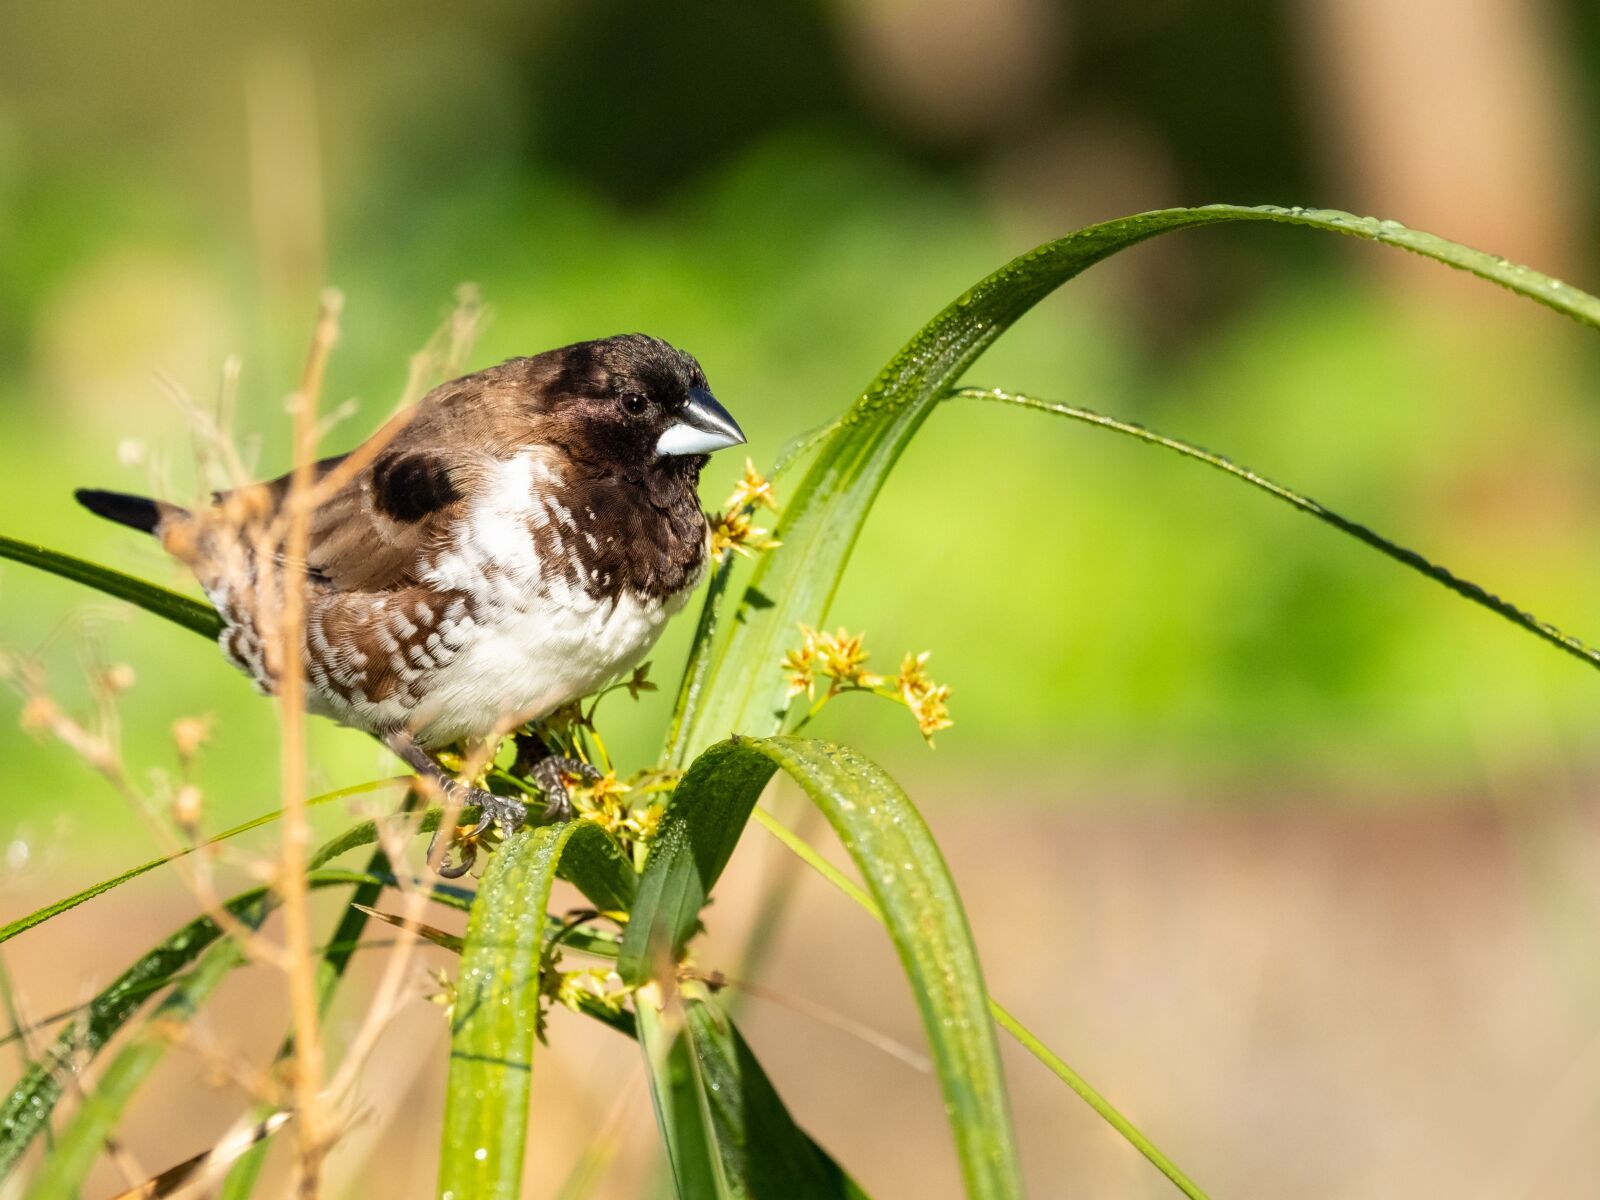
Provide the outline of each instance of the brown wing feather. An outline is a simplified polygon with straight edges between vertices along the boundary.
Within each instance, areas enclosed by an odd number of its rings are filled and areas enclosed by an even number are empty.
[[[450,522],[469,502],[488,464],[538,440],[533,418],[520,396],[528,381],[524,365],[532,360],[513,361],[439,386],[420,402],[405,425],[387,441],[373,460],[312,512],[307,569],[339,591],[383,591],[415,583],[417,570],[445,538]],[[290,489],[290,474],[263,484],[272,511],[278,512]],[[349,456],[341,455],[315,463],[316,478],[323,478]]]
[[[439,538],[462,497],[452,480],[451,466],[440,453],[390,447],[311,512],[307,570],[339,591],[381,591],[411,583],[425,553]],[[273,512],[279,511],[290,491],[292,475],[287,474],[264,484]],[[343,455],[317,462],[315,475],[319,480],[349,457]]]

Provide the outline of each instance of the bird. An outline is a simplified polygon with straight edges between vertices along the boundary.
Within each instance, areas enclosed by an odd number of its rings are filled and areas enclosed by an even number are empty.
[[[299,639],[307,710],[377,736],[420,776],[482,813],[478,833],[492,822],[511,833],[529,817],[524,802],[456,781],[434,757],[441,749],[514,730],[623,677],[637,666],[701,580],[709,558],[709,526],[696,485],[710,453],[747,441],[738,423],[714,397],[698,360],[657,337],[625,333],[516,358],[439,385],[361,447],[311,466],[302,570],[288,573],[294,474],[214,494],[209,505],[191,509],[158,499],[90,489],[75,491],[77,502],[99,516],[154,535],[166,550],[188,566],[221,618],[220,649],[265,694],[278,693],[283,677],[282,597],[295,578],[303,579],[304,621]],[[547,753],[530,768],[547,801],[543,820],[569,819],[573,812],[562,774],[594,776],[589,765]]]

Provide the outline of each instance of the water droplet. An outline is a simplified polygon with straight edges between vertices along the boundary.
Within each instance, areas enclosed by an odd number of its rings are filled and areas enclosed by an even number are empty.
[[[475,1149],[474,1158],[478,1161],[484,1161],[487,1157],[487,1150],[483,1147]]]

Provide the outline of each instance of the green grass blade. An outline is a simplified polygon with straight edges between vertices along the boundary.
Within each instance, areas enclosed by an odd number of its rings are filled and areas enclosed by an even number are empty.
[[[211,639],[218,638],[222,629],[221,617],[208,604],[129,575],[37,545],[0,535],[0,558],[10,559],[85,585],[132,604]]]
[[[1086,1080],[1050,1049],[1019,1020],[991,996],[988,1000],[988,1007],[996,1022],[1024,1048],[1071,1088],[1099,1115],[1154,1165],[1191,1200],[1208,1200],[1206,1194],[1168,1157]],[[873,898],[800,837],[763,809],[756,808],[754,818],[802,861],[882,924],[885,919]]]
[[[25,1073],[0,1106],[0,1178],[4,1177],[45,1125],[62,1093],[61,1064],[90,1060],[150,996],[172,980],[222,935],[218,925],[209,915],[192,920],[140,958],[88,1004],[77,1022],[58,1036],[39,1061]],[[365,821],[324,844],[309,860],[308,884],[313,887],[369,883],[374,877],[358,872],[324,869],[326,863],[348,850],[373,843],[377,836],[374,821]],[[272,904],[268,889],[252,889],[224,903],[228,912],[243,921],[259,906]],[[420,819],[419,833],[436,830],[440,813],[432,809]]]
[[[1509,261],[1394,223],[1327,210],[1216,205],[1151,212],[1082,229],[1017,258],[970,289],[928,323],[889,363],[831,433],[785,506],[776,532],[783,546],[763,556],[727,627],[729,632],[704,668],[699,702],[678,730],[672,753],[679,762],[732,732],[763,735],[777,730],[789,700],[779,663],[798,623],[820,625],[826,618],[843,571],[872,504],[898,457],[948,389],[1007,328],[1048,294],[1095,263],[1151,237],[1192,227],[1239,222],[1280,223],[1351,235],[1415,253],[1487,279],[1590,326],[1600,325],[1600,299]]]
[[[685,1000],[685,1032],[695,1058],[708,1105],[712,1138],[726,1178],[734,1194],[758,1198],[781,1197],[785,1200],[867,1200],[864,1192],[795,1122],[746,1042],[714,1000]]]
[[[932,835],[908,797],[883,770],[851,749],[818,740],[783,737],[753,741],[749,747],[789,774],[821,809],[855,863],[886,922],[920,1011],[954,1132],[970,1197],[1020,1197],[1022,1188],[1003,1077],[980,966],[960,898]]]
[[[558,876],[572,883],[601,911],[625,912],[631,909],[638,887],[638,874],[617,841],[598,825],[591,821],[581,820],[575,823],[575,829],[561,857]]]
[[[1084,408],[997,389],[965,388],[950,393],[952,397],[1003,403],[1061,416],[1153,444],[1220,470],[1329,525],[1505,619],[1593,667],[1600,668],[1600,651],[1417,553],[1295,491],[1211,451],[1132,422],[1121,420]]]
[[[195,846],[149,861],[50,904],[0,927],[0,944],[56,916],[157,868],[193,853],[201,847]],[[405,783],[406,779],[385,779],[351,786],[314,797],[307,801],[308,807]],[[209,838],[201,845],[215,845],[280,819],[282,810],[265,814]]]
[[[661,986],[650,982],[635,992],[636,1032],[644,1062],[653,1108],[678,1200],[722,1200],[733,1195],[712,1142],[709,1107],[689,1041],[662,1008]]]
[[[232,969],[245,961],[241,949],[231,938],[210,947],[197,967],[161,1001],[143,1029],[119,1052],[61,1134],[26,1194],[27,1200],[77,1200],[83,1180],[116,1129],[125,1105],[172,1044],[172,1027],[187,1023],[213,990]],[[244,918],[254,925],[265,915],[265,905],[260,904]]]
[[[438,1193],[447,1200],[511,1200],[519,1195],[530,1104],[533,1054],[540,1014],[540,963],[548,896],[559,860],[576,822],[533,827],[507,839],[491,858],[471,910],[453,1014]]]
[[[694,761],[675,793],[641,881],[638,903],[625,936],[618,971],[631,983],[649,978],[657,962],[676,962],[762,788],[779,767],[792,776],[820,808],[859,867],[890,932],[920,1010],[951,1121],[969,1195],[986,1198],[1020,1196],[1021,1183],[1002,1074],[978,959],[955,886],[928,830],[908,798],[881,769],[853,751],[830,743],[794,738],[734,739],[711,748]]]
[[[686,760],[688,745],[684,732],[693,726],[706,696],[705,689],[712,672],[717,652],[719,623],[726,592],[735,564],[728,555],[714,570],[707,590],[681,678],[678,695],[666,739],[664,760],[670,767],[681,768]]]
[[[674,791],[646,865],[624,937],[617,968],[624,981],[635,986],[647,982],[660,962],[677,962],[716,881],[726,865],[759,794],[775,770],[772,764],[740,745],[731,743],[711,748],[692,764]]]
[[[47,1122],[62,1093],[63,1072],[97,1054],[148,997],[170,982],[222,936],[217,923],[207,915],[193,920],[145,954],[91,1001],[78,1021],[61,1033],[0,1105],[0,1179],[7,1174]],[[230,899],[224,906],[233,917],[251,924],[264,916],[273,903],[267,889],[257,888]],[[318,870],[308,876],[308,884],[315,888],[363,883],[371,878],[359,872]]]

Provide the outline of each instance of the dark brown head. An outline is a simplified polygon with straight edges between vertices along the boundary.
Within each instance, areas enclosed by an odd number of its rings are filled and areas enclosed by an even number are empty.
[[[659,339],[640,334],[627,334],[566,346],[523,361],[538,398],[542,440],[566,449],[574,460],[605,467],[631,477],[661,474],[695,476],[710,452],[746,441],[734,418],[713,398],[700,365],[692,356]]]

